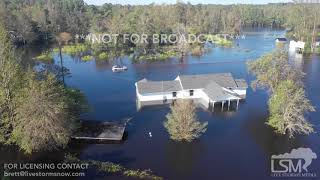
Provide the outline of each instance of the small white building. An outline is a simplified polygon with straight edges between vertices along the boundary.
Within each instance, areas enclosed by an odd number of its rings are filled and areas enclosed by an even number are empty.
[[[240,100],[246,98],[246,91],[248,87],[247,82],[243,79],[234,79],[231,73],[221,73],[219,74],[188,75],[180,75],[171,81],[149,81],[145,79],[139,81],[135,83],[137,99],[140,106],[160,104],[165,104],[170,103],[177,99],[190,99],[194,100],[198,102],[202,105],[207,108],[213,109],[216,103],[222,103],[222,110],[224,105],[224,104],[228,102],[228,109],[232,101],[237,101],[237,109]]]
[[[289,46],[289,51],[293,52],[302,53],[305,47],[305,42],[299,41],[297,41],[291,40]]]
[[[320,38],[317,38],[315,41],[315,47],[319,47],[320,45]]]

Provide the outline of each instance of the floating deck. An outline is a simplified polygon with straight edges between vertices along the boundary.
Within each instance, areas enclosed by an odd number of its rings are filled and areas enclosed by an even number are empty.
[[[104,122],[88,121],[84,121],[86,122],[82,122],[81,127],[79,130],[72,138],[78,140],[103,140],[120,141],[122,140],[124,135],[126,124],[124,123]]]

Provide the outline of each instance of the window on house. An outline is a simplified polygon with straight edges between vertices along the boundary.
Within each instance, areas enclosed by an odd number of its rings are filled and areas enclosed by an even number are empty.
[[[172,92],[173,97],[176,97],[177,96],[177,92]]]
[[[190,90],[189,92],[191,97],[192,96],[194,95],[194,90]]]

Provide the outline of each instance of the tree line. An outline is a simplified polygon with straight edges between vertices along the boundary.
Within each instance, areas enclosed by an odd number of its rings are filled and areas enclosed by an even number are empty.
[[[88,5],[82,0],[1,0],[0,3],[0,20],[5,26],[8,32],[10,32],[16,37],[20,37],[24,43],[29,43],[51,39],[59,32],[68,32],[72,34],[86,34],[90,32],[103,32],[120,34],[129,33],[147,34],[173,33],[178,31],[179,27],[183,26],[188,33],[196,34],[199,33],[239,33],[243,27],[260,27],[287,28],[291,30],[288,34],[291,37],[301,40],[312,41],[316,34],[319,24],[319,15],[320,5],[315,5],[284,3],[261,5],[193,5],[189,3],[164,4],[160,5],[153,4],[147,5],[127,5],[105,4],[101,6]]]

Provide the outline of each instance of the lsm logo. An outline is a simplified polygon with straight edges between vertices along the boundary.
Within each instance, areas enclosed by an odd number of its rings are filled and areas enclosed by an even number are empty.
[[[271,176],[276,177],[317,177],[316,173],[309,172],[308,169],[312,162],[312,160],[317,158],[317,155],[309,148],[297,148],[299,149],[294,149],[289,153],[282,154],[278,155],[272,155],[271,160]]]

